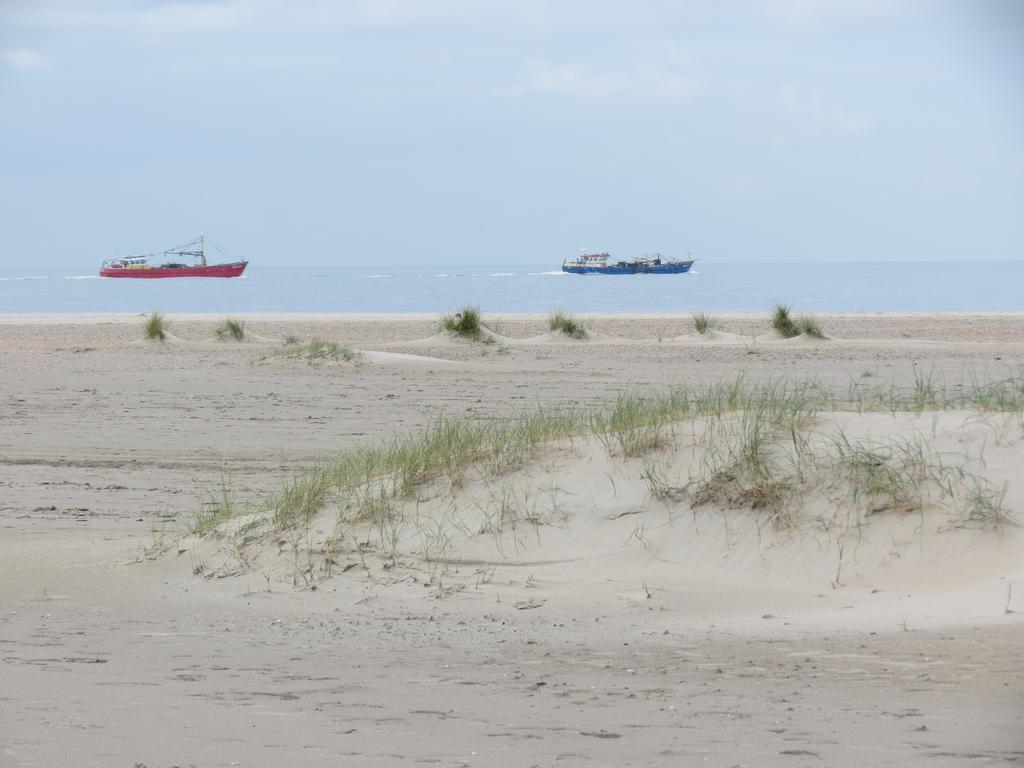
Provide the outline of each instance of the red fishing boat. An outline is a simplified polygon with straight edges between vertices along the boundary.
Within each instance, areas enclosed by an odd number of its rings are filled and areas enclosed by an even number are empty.
[[[225,278],[240,277],[249,262],[244,260],[218,264],[208,264],[206,257],[206,239],[201,233],[198,238],[182,246],[164,251],[160,260],[153,254],[123,257],[106,261],[101,266],[100,277],[135,278],[210,277]],[[189,258],[194,259],[191,265],[178,260]],[[216,249],[227,254],[226,250],[213,244]]]

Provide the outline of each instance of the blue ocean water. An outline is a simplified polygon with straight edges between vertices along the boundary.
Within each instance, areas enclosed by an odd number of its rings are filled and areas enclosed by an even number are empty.
[[[730,311],[765,311],[781,301],[800,311],[829,312],[1003,312],[1024,311],[1024,261],[901,263],[719,263],[706,259],[685,275],[584,276],[562,274],[556,265],[413,267],[264,267],[254,262],[241,279],[183,279],[149,280],[103,279],[89,273],[0,270],[0,313],[137,313],[158,310],[167,312],[245,313],[270,312],[365,313],[444,312],[470,302],[489,313],[546,312],[556,307],[579,313]]]

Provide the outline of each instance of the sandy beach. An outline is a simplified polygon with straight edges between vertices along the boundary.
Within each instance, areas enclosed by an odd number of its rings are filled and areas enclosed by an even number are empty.
[[[169,316],[166,342],[144,340],[139,316],[0,316],[0,766],[552,765],[881,766],[1017,765],[1024,761],[1024,672],[1020,664],[1024,603],[1024,421],[1017,394],[1024,371],[1024,314],[844,315],[817,316],[828,338],[777,338],[764,315],[722,315],[712,333],[696,334],[690,316],[592,316],[584,341],[549,332],[544,316],[484,316],[492,331],[479,342],[439,333],[434,315],[247,315],[245,341],[218,340],[219,316]],[[401,494],[375,474],[364,486],[342,486],[336,463],[342,453],[452,423],[475,425],[579,409],[605,414],[602,428],[568,428],[499,463],[491,446],[464,466],[427,467]],[[301,525],[281,520],[281,489],[296,488],[326,466],[332,480]],[[624,394],[643,403],[675,389],[691,398],[656,423],[615,421]],[[745,417],[757,397],[770,415],[755,476],[730,453],[751,428]],[[313,358],[291,351],[316,338],[352,353]],[[746,405],[710,407],[711,394],[742,386]]]

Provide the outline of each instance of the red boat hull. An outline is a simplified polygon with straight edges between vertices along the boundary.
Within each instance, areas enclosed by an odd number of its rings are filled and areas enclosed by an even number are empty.
[[[186,277],[204,277],[227,278],[240,277],[248,264],[247,260],[233,263],[214,265],[190,267],[175,267],[171,268],[155,267],[144,269],[132,269],[104,267],[100,272],[100,277],[125,278],[144,278],[148,279]]]

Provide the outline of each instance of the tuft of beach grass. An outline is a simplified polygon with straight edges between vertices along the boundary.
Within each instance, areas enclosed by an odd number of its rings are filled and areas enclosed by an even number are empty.
[[[813,338],[822,339],[826,338],[824,331],[816,319],[811,315],[802,315],[797,322],[800,333]]]
[[[697,333],[704,335],[717,328],[719,324],[718,318],[702,311],[693,314],[692,319],[694,327]]]
[[[336,342],[317,339],[304,343],[299,343],[297,339],[293,342],[288,342],[282,347],[273,351],[269,356],[273,357],[291,359],[302,359],[310,362],[323,361],[342,361],[351,362],[359,359],[360,353],[347,344],[340,344]]]
[[[789,307],[782,304],[777,304],[774,309],[772,314],[771,325],[779,334],[785,338],[792,338],[798,336],[801,332],[797,323],[793,318]]]
[[[220,525],[228,521],[235,516],[239,509],[235,502],[229,475],[225,467],[222,467],[219,492],[209,494],[209,498],[200,504],[194,517],[192,528],[192,532],[198,535],[204,535],[216,531]]]
[[[1012,513],[1005,503],[1007,492],[1007,484],[998,487],[980,478],[971,478],[972,482],[964,506],[963,517],[959,524],[962,527],[985,527],[998,528],[1008,525],[1016,524]]]
[[[772,312],[771,321],[772,327],[784,338],[793,338],[802,334],[812,338],[823,339],[827,338],[824,331],[814,315],[804,315],[794,318],[789,307],[783,304],[777,304]]]
[[[563,333],[568,336],[575,339],[582,339],[586,337],[587,331],[586,325],[567,312],[560,310],[554,310],[549,313],[548,322],[548,327],[551,332],[558,333]]]
[[[483,323],[479,307],[471,305],[466,305],[454,313],[442,315],[439,322],[441,329],[461,337],[477,340],[482,336],[482,330],[487,326]]]
[[[167,337],[167,326],[165,318],[160,312],[154,311],[146,317],[143,326],[144,337],[150,340],[165,341]]]
[[[216,330],[217,338],[221,340],[229,340],[241,342],[245,339],[245,322],[228,317]]]

